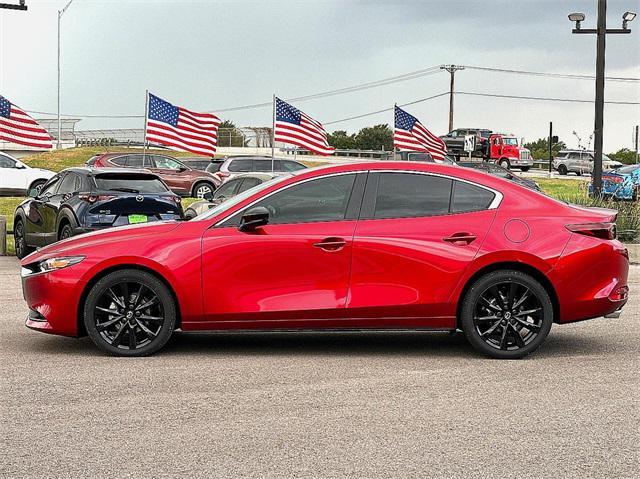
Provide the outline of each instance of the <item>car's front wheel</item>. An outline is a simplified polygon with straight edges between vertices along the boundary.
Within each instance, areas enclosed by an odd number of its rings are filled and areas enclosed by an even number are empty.
[[[547,336],[553,322],[553,307],[549,295],[545,289],[535,278],[522,272],[511,270],[499,270],[488,274],[478,279],[466,293],[461,311],[462,327],[470,343],[480,352],[490,357],[504,359],[514,359],[521,358],[537,349]]]
[[[84,321],[87,332],[92,341],[101,349],[109,354],[121,356],[145,356],[155,353],[165,345],[173,333],[176,319],[176,306],[172,295],[163,282],[148,272],[136,270],[118,270],[107,275],[95,283],[88,294],[84,306]]]
[[[559,165],[557,170],[560,175],[566,175],[568,174],[568,170],[566,166],[564,165]]]
[[[14,242],[16,255],[18,259],[21,259],[36,250],[27,244],[26,237],[26,232],[24,224],[22,219],[17,219],[14,223],[14,229],[13,227],[14,237]]]
[[[506,169],[508,169],[510,168],[510,164],[509,160],[505,159],[501,159],[498,164],[502,167]]]

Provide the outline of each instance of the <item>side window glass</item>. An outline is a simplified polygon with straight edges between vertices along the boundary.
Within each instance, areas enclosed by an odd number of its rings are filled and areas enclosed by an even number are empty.
[[[452,213],[468,212],[488,209],[495,196],[494,193],[478,186],[459,181],[455,181],[451,209]]]
[[[344,220],[356,174],[346,174],[316,179],[293,186],[272,195],[252,206],[259,206],[266,207],[270,213],[269,224],[276,224],[300,223]],[[241,213],[232,219],[231,224],[239,224]]]
[[[123,167],[127,166],[127,156],[123,156],[115,158],[114,157],[111,161],[111,163],[112,163],[119,166],[123,166]]]
[[[237,193],[241,193],[251,188],[260,184],[262,182],[257,178],[244,178],[244,179],[240,187],[237,192]]]
[[[237,159],[231,161],[227,169],[231,172],[248,172],[252,171],[252,159]]]
[[[214,198],[222,198],[220,197],[229,198],[234,196],[239,185],[242,180],[240,179],[233,179],[222,185],[216,190],[214,194]]]
[[[141,155],[130,155],[127,157],[127,161],[126,166],[130,167],[134,167],[141,168],[143,165],[143,156]]]
[[[51,196],[55,194],[61,177],[59,176],[55,176],[52,178],[44,185],[39,194],[39,196]]]
[[[64,194],[71,193],[75,191],[75,187],[77,176],[71,173],[67,173],[61,182],[57,192],[59,194]]]
[[[259,159],[253,159],[253,171],[260,172],[267,171],[271,171],[272,164],[271,160]],[[274,169],[277,171],[282,171],[281,160],[274,160]]]
[[[452,183],[451,179],[421,174],[405,173],[382,173],[379,181],[375,207],[374,218],[381,219],[387,218],[420,217],[447,214],[449,211]]]
[[[178,170],[181,165],[178,162],[171,158],[159,155],[153,155],[153,159],[155,163],[155,168],[162,169]]]
[[[10,158],[3,155],[0,155],[0,168],[14,168],[16,164],[15,161]]]

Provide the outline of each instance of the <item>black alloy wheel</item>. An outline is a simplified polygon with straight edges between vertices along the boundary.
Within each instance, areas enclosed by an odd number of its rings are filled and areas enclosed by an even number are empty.
[[[19,219],[15,221],[14,228],[14,243],[15,247],[16,255],[19,260],[23,258],[35,250],[36,249],[27,245],[25,233],[24,225],[22,220]]]
[[[465,297],[462,316],[464,332],[473,346],[486,355],[497,358],[512,359],[523,357],[537,348],[544,340],[548,334],[553,320],[553,308],[548,294],[542,285],[532,277],[518,271],[496,271],[483,277],[474,284]]]
[[[149,273],[136,270],[120,270],[106,276],[97,282],[88,294],[84,309],[84,319],[87,332],[95,344],[103,350],[113,355],[130,356],[142,356],[152,354],[164,346],[173,332],[176,316],[176,308],[172,295],[161,281]]]
[[[65,224],[61,230],[60,229],[59,240],[61,240],[69,238],[73,236],[73,230],[70,224]]]

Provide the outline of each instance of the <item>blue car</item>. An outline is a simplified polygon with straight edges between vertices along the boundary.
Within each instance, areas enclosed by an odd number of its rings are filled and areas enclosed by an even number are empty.
[[[610,171],[602,173],[602,181],[603,183],[602,192],[605,197],[621,200],[628,200],[637,201],[640,194],[640,164],[626,166],[619,168],[614,171]],[[589,185],[589,194],[591,195],[593,191],[592,182]]]

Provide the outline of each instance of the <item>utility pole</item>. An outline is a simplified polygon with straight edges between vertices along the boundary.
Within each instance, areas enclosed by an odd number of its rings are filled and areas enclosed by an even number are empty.
[[[596,197],[601,195],[602,181],[603,125],[604,101],[605,73],[605,46],[606,34],[627,34],[632,31],[626,25],[635,18],[636,14],[632,12],[625,12],[622,17],[623,21],[621,29],[606,29],[606,18],[607,0],[598,0],[597,29],[581,29],[581,23],[585,18],[584,13],[573,13],[568,16],[570,21],[575,22],[575,27],[571,32],[575,34],[597,34],[596,59],[595,110],[594,133],[594,157],[593,180],[593,192]]]
[[[455,73],[456,71],[465,69],[465,67],[460,65],[441,65],[440,68],[449,72],[450,76],[450,91],[449,114],[449,133],[453,130],[454,99]]]
[[[639,134],[640,126],[636,124],[635,129],[635,149],[636,163],[640,163],[639,152]]]

